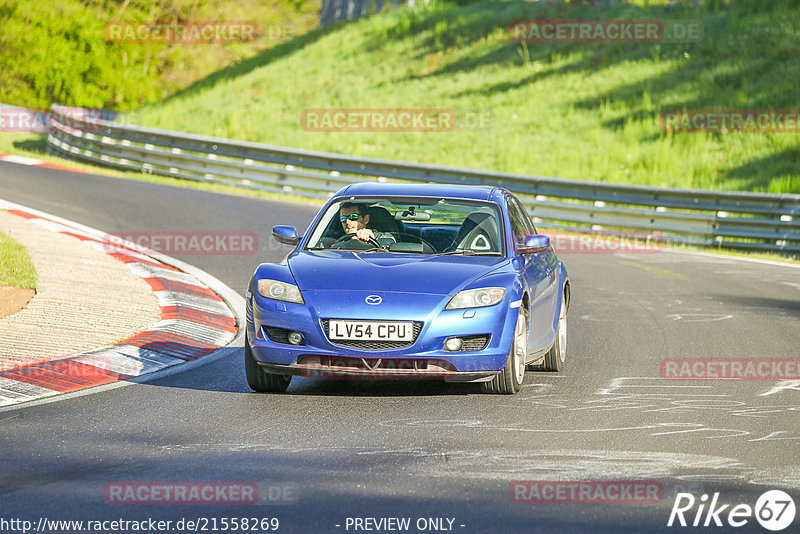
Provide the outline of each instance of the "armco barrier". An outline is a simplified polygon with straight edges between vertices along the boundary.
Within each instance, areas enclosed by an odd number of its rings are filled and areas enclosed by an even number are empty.
[[[650,232],[662,239],[696,245],[800,254],[800,194],[779,194],[696,190],[602,183],[369,158],[297,149],[134,126],[98,119],[79,120],[72,109],[53,105],[49,123],[48,149],[51,153],[120,169],[261,190],[280,191],[310,197],[325,198],[345,185],[363,180],[429,182],[504,186],[519,195],[538,225],[559,228],[586,228],[596,231],[611,229],[632,229],[639,233]]]

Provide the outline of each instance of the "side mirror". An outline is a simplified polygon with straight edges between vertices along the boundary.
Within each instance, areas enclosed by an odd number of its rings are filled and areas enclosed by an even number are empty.
[[[541,252],[547,249],[550,245],[550,240],[549,236],[541,235],[527,235],[525,239],[524,245],[517,245],[517,254],[528,254]]]
[[[294,226],[289,226],[279,225],[273,227],[272,232],[273,238],[280,243],[295,246],[299,243],[300,239]]]

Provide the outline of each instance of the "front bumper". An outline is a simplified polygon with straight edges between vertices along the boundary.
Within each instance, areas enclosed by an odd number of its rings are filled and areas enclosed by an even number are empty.
[[[412,294],[384,294],[384,305],[377,307],[364,304],[364,297],[372,293],[352,291],[303,292],[306,304],[281,303],[253,294],[247,303],[247,333],[255,361],[274,373],[325,377],[339,375],[368,378],[392,377],[402,379],[439,379],[451,381],[479,381],[491,379],[505,366],[512,344],[518,309],[509,307],[508,296],[495,306],[463,310],[444,310],[451,297],[446,295]],[[411,346],[389,350],[361,350],[332,343],[326,336],[321,320],[330,318],[361,320],[418,321],[423,325]],[[489,334],[489,341],[482,350],[451,352],[443,349],[445,339],[452,336],[473,336]],[[304,345],[293,345],[271,341],[264,331],[265,326],[301,332],[304,338]]]
[[[366,362],[360,363],[354,359],[335,358],[331,364],[317,363],[303,363],[291,365],[281,365],[266,363],[258,364],[272,373],[286,375],[301,376],[311,378],[338,379],[350,380],[355,379],[435,380],[442,380],[448,382],[482,382],[489,381],[497,375],[499,371],[462,372],[451,370],[443,366],[432,364],[427,360],[425,369],[386,367],[370,367]]]

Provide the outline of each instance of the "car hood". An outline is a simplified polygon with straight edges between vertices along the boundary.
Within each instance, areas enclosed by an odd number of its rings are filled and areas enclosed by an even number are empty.
[[[380,291],[453,295],[468,283],[507,264],[508,260],[502,257],[490,256],[444,256],[386,253],[355,253],[351,251],[301,251],[287,258],[288,265],[300,290],[343,290]]]

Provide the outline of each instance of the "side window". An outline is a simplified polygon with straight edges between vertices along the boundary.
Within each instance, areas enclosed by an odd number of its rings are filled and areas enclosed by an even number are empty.
[[[539,232],[536,231],[536,228],[528,215],[528,212],[517,197],[514,200],[525,218],[525,225],[528,229],[528,235],[538,234]]]
[[[535,227],[531,221],[529,217],[525,208],[517,198],[512,198],[513,201],[520,211],[523,217],[525,224],[526,231],[526,235],[530,235],[538,233]]]
[[[519,244],[524,243],[525,238],[530,232],[530,223],[527,216],[521,211],[517,202],[512,197],[507,197],[507,201],[509,210],[509,215],[514,236],[515,243]]]

